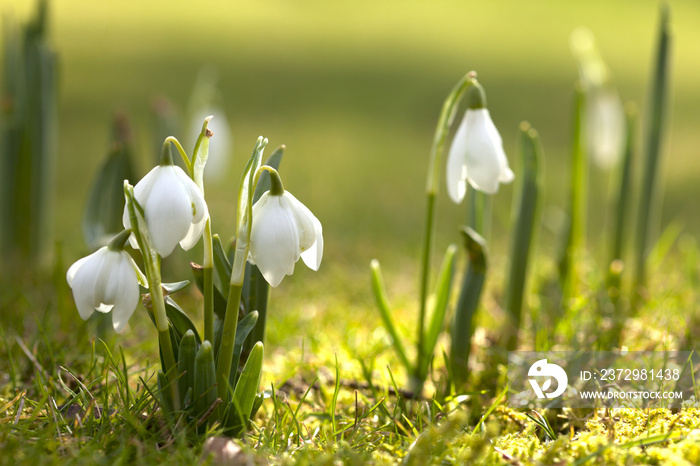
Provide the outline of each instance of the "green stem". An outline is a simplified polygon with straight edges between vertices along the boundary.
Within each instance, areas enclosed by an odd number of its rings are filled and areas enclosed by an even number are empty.
[[[211,220],[207,219],[204,230],[203,241],[204,254],[203,263],[203,275],[204,307],[204,332],[205,340],[212,342],[214,341],[214,331],[213,327],[214,317],[214,309],[213,300],[214,294],[213,271],[213,251],[211,227]]]
[[[175,411],[180,409],[179,389],[177,379],[176,359],[174,355],[170,334],[170,326],[165,309],[160,270],[160,257],[151,247],[147,239],[147,235],[143,234],[145,227],[141,221],[143,219],[137,209],[132,186],[125,180],[124,187],[132,230],[136,239],[144,261],[144,266],[148,282],[154,318],[159,335],[159,343],[163,355],[164,371],[167,375],[171,390]]]
[[[428,168],[427,184],[426,191],[427,200],[426,223],[421,264],[419,315],[418,328],[417,356],[418,360],[415,368],[417,372],[424,355],[424,332],[429,283],[429,275],[434,231],[436,218],[435,209],[435,203],[439,187],[440,171],[441,163],[446,137],[453,121],[461,99],[466,91],[474,82],[476,76],[474,72],[469,72],[457,83],[443,104],[434,136]]]
[[[165,139],[164,144],[171,143],[175,146],[182,158],[190,175],[192,176],[192,164],[184,149],[180,143],[174,136],[169,136]]]
[[[471,228],[484,238],[487,238],[490,231],[491,215],[491,197],[475,189],[471,188],[469,190],[469,212],[468,217]]]
[[[217,365],[217,386],[218,396],[224,401],[223,405],[225,406],[228,399],[229,378],[230,378],[238,319],[238,311],[240,304],[242,285],[231,283],[229,290],[226,312],[223,326],[223,330],[219,352],[219,357]]]

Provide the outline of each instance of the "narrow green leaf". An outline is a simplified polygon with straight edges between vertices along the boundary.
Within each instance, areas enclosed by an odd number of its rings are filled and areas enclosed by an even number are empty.
[[[214,354],[210,342],[204,341],[201,345],[195,357],[194,372],[194,389],[193,393],[194,399],[194,415],[199,416],[206,412],[214,403],[217,397],[216,380],[216,370],[214,360]]]
[[[250,209],[252,208],[253,190],[252,184],[256,172],[261,165],[262,153],[268,141],[260,135],[254,147],[253,152],[245,168],[241,181],[238,197],[238,208],[237,223],[239,231],[244,223],[249,222]]]
[[[230,412],[228,425],[233,427],[235,430],[244,429],[248,424],[259,386],[262,372],[264,348],[262,343],[257,343],[253,348],[250,354],[247,362],[235,387],[232,400],[233,408]]]
[[[392,343],[399,359],[409,373],[412,372],[412,367],[408,360],[404,347],[392,319],[390,306],[386,297],[386,292],[382,277],[379,261],[373,259],[370,265],[371,269],[372,287],[380,314],[385,327],[392,340]]]
[[[451,338],[451,350],[450,359],[452,366],[452,374],[456,389],[460,390],[467,381],[469,371],[468,363],[471,346],[471,340],[474,330],[473,325],[474,317],[478,309],[487,269],[487,256],[485,240],[470,228],[466,227],[462,231],[469,260],[463,281],[452,327]]]
[[[176,282],[170,283],[162,283],[162,286],[169,296],[175,293],[184,289],[190,283],[187,279],[183,281]]]
[[[216,285],[214,288],[214,312],[217,317],[222,320],[224,319],[227,303],[226,299]],[[195,279],[195,283],[200,292],[203,292],[204,282],[204,270],[202,266],[193,262],[189,262]]]
[[[238,323],[235,341],[234,345],[234,349],[229,380],[230,385],[234,386],[236,376],[237,376],[239,366],[241,363],[241,357],[245,356],[242,352],[243,344],[250,333],[255,326],[258,319],[258,315],[257,311],[253,311],[242,318]]]
[[[169,387],[169,382],[166,375],[161,371],[159,370],[157,374],[157,381],[158,387],[159,399],[161,406],[165,413],[169,414],[174,412],[174,407],[172,399],[172,391]]]
[[[429,365],[439,336],[442,333],[449,300],[452,282],[457,246],[451,245],[447,248],[436,284],[435,303],[430,324],[425,339],[425,354],[421,355],[419,366],[419,375],[423,380],[427,377]]]
[[[198,345],[201,341],[200,337],[194,324],[186,314],[171,297],[167,296],[164,301],[165,302],[166,314],[170,323],[172,328],[176,331],[178,343],[182,337],[190,330],[194,334]]]
[[[122,230],[122,216],[124,209],[124,201],[123,182],[126,178],[132,182],[137,178],[132,162],[132,132],[126,115],[118,114],[114,117],[112,139],[107,156],[94,179],[83,216],[82,227],[85,240],[91,249],[96,249]]]
[[[197,342],[194,333],[189,329],[183,336],[180,342],[178,358],[179,386],[181,396],[186,396],[188,390],[193,389],[195,380],[195,361],[197,350]],[[180,406],[186,406],[184,397]]]
[[[211,132],[208,128],[208,124],[212,117],[210,116],[205,118],[202,128],[195,145],[192,156],[192,175],[193,179],[202,192],[204,193],[203,173],[209,154],[209,140],[211,136]]]
[[[570,298],[574,296],[578,285],[577,265],[577,256],[584,244],[587,196],[587,160],[585,150],[584,122],[585,118],[585,93],[580,83],[577,83],[575,91],[573,122],[571,170],[569,200],[569,221],[565,231],[566,235],[559,262],[560,279],[562,286],[564,307],[568,306]]]
[[[224,249],[220,238],[218,234],[214,234],[212,237],[212,241],[214,264],[215,273],[219,281],[218,285],[222,287],[220,290],[228,289],[232,267],[227,255]]]
[[[506,347],[509,351],[513,351],[517,346],[517,342],[523,311],[530,258],[535,248],[542,183],[541,167],[542,152],[537,132],[526,123],[520,125],[521,152],[523,161],[521,174],[517,179],[520,186],[516,191],[517,198],[515,202],[516,207],[513,211],[513,230],[511,246],[511,261],[506,290],[506,308],[509,318],[504,332]]]
[[[632,242],[633,238],[626,238],[626,225],[629,218],[628,210],[629,212],[630,193],[632,189],[632,180],[633,160],[635,156],[635,144],[637,132],[637,113],[636,106],[629,104],[626,107],[626,139],[622,163],[619,169],[619,177],[617,183],[617,188],[615,209],[614,213],[615,223],[612,239],[611,253],[609,262],[611,263],[615,260],[624,260],[624,246],[627,241]]]
[[[245,346],[248,352],[257,341],[264,342],[264,339],[269,292],[269,285],[257,267],[249,263],[246,266],[246,273],[242,293],[242,299],[246,309],[257,310],[259,316],[255,327],[246,341]]]
[[[648,112],[644,135],[645,143],[644,149],[645,155],[641,190],[639,199],[637,233],[635,248],[636,267],[634,285],[635,298],[641,287],[645,286],[646,280],[646,259],[652,230],[655,230],[656,217],[659,206],[659,194],[657,190],[658,168],[660,163],[662,138],[666,120],[669,66],[671,37],[669,27],[670,6],[665,2],[661,9],[661,14],[658,41],[658,46],[651,92],[651,105]]]

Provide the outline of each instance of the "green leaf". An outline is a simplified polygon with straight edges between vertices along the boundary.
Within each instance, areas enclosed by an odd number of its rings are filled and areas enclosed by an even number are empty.
[[[406,353],[395,326],[391,314],[391,310],[386,295],[385,287],[383,281],[379,262],[376,259],[371,261],[370,268],[371,266],[372,284],[373,290],[379,311],[386,330],[392,339],[392,343],[401,362],[409,373],[413,370],[407,358]]]
[[[183,281],[170,283],[162,283],[162,286],[169,296],[185,288],[190,283],[187,279]]]
[[[218,234],[214,234],[212,237],[212,243],[215,272],[219,280],[219,285],[222,287],[221,290],[228,289],[232,267],[227,255],[224,249],[220,238]]]
[[[246,229],[243,227],[250,222],[250,213],[252,207],[253,191],[253,181],[256,172],[261,165],[262,153],[268,141],[260,135],[254,147],[253,152],[245,168],[241,181],[238,196],[237,225],[237,230],[239,233]]]
[[[667,3],[662,4],[658,41],[658,46],[651,92],[651,102],[647,122],[643,136],[645,143],[645,154],[643,172],[643,177],[639,199],[636,247],[636,254],[634,290],[636,303],[639,290],[646,282],[646,263],[651,234],[654,229],[655,216],[660,206],[660,200],[657,186],[658,182],[662,139],[666,122],[669,73],[670,49],[671,40],[669,18],[671,9]]]
[[[427,344],[424,346],[425,354],[421,355],[419,366],[419,371],[420,377],[424,380],[427,376],[430,361],[432,357],[439,336],[443,329],[444,322],[450,295],[452,280],[454,273],[454,265],[457,248],[455,245],[450,245],[447,249],[445,254],[436,286],[435,303],[430,324],[425,340]]]
[[[452,327],[450,360],[452,365],[452,375],[456,387],[459,391],[467,381],[468,373],[468,362],[471,345],[471,339],[474,331],[473,320],[479,304],[487,270],[486,244],[484,239],[471,229],[467,227],[462,231],[469,260],[466,273],[465,273]]]
[[[114,117],[113,130],[113,138],[110,144],[109,152],[93,181],[82,221],[83,234],[86,242],[92,250],[97,249],[123,229],[122,222],[122,216],[124,209],[124,200],[123,183],[125,179],[132,181],[136,179],[136,175],[132,162],[132,151],[131,129],[125,115],[118,115]]]
[[[231,409],[228,416],[227,425],[232,428],[235,432],[239,432],[246,427],[249,421],[256,397],[261,378],[263,362],[264,348],[262,343],[257,343],[253,348],[247,362],[235,387],[233,396]]]
[[[201,345],[196,355],[194,369],[194,417],[203,415],[215,402],[217,397],[216,380],[216,371],[214,359],[214,353],[210,342],[204,341]]]
[[[179,342],[188,330],[193,332],[196,338],[197,344],[201,344],[201,339],[194,324],[185,313],[170,296],[164,298],[166,314],[171,325],[177,334],[177,341]]]
[[[257,267],[247,262],[246,267],[246,273],[242,290],[242,300],[245,309],[256,310],[259,316],[256,324],[245,344],[248,352],[257,341],[264,342],[264,337],[268,302],[269,292],[269,285]]]
[[[563,294],[563,303],[566,308],[571,297],[575,295],[579,280],[577,264],[577,257],[584,243],[586,227],[587,183],[588,176],[587,171],[587,159],[585,149],[585,142],[583,137],[585,114],[585,93],[580,84],[575,87],[571,165],[569,195],[569,214],[568,223],[564,231],[565,235],[564,246],[560,252],[559,265],[559,271]]]
[[[185,397],[188,391],[193,389],[195,380],[195,361],[197,350],[197,342],[194,332],[188,330],[183,336],[180,342],[178,358],[179,386],[179,391],[181,396]],[[180,406],[186,406],[186,401],[184,397]]]
[[[520,129],[521,151],[523,160],[521,176],[517,177],[520,188],[517,192],[516,207],[513,211],[513,230],[511,248],[511,261],[506,290],[506,308],[509,318],[505,332],[506,346],[509,351],[513,351],[517,346],[517,338],[523,312],[529,263],[534,249],[537,235],[538,214],[542,188],[542,177],[540,171],[542,152],[537,132],[526,123],[522,123]]]
[[[172,391],[169,387],[169,382],[166,376],[163,372],[159,370],[157,374],[158,394],[159,392],[161,407],[165,413],[174,413],[174,407],[172,397]]]
[[[238,368],[240,364],[241,356],[243,356],[242,351],[243,344],[250,333],[255,326],[259,316],[258,311],[253,311],[239,320],[234,345],[234,349],[232,362],[229,382],[231,386],[234,386],[236,376],[238,372]]]
[[[208,128],[208,124],[212,117],[208,115],[205,119],[200,133],[196,142],[192,157],[192,175],[193,179],[202,192],[204,193],[203,173],[208,158],[209,146],[209,140],[211,136],[211,132]]]

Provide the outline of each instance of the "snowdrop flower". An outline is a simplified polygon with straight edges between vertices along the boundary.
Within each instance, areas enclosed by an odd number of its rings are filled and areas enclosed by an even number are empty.
[[[620,98],[614,88],[608,87],[602,87],[589,90],[586,108],[587,138],[587,144],[591,155],[594,161],[600,168],[609,169],[616,164],[621,158],[624,148],[626,125],[624,109]]]
[[[597,47],[593,33],[585,28],[578,28],[572,33],[570,41],[572,51],[578,62],[580,79],[585,86],[586,96],[586,104],[585,108],[586,116],[587,148],[594,162],[602,169],[608,169],[617,164],[623,153],[626,131],[625,112],[619,95],[613,84],[612,73]]]
[[[485,97],[483,89],[477,82],[469,88],[467,98],[468,106],[463,119],[458,128],[448,154],[447,167],[447,182],[448,194],[455,203],[460,203],[466,194],[466,181],[474,188],[488,194],[493,194],[498,191],[499,183],[509,183],[514,179],[514,175],[508,164],[500,135],[491,118],[488,110],[485,106]]]
[[[144,216],[152,246],[162,258],[170,255],[178,243],[186,250],[192,249],[201,236],[209,214],[202,192],[190,177],[179,167],[172,164],[172,156],[170,152],[170,143],[165,143],[163,161],[136,184],[134,188],[134,198],[144,210]],[[128,210],[125,205],[123,223],[125,228],[131,228]],[[133,234],[129,240],[134,248],[139,247]]]
[[[308,267],[315,271],[319,268],[323,253],[322,225],[309,209],[283,188],[280,181],[276,186],[275,178],[276,174],[272,174],[272,189],[264,193],[252,208],[252,219],[249,260],[257,266],[268,283],[274,287],[278,286],[284,277],[293,273],[295,264],[300,257]]]
[[[82,319],[86,320],[96,311],[104,313],[112,312],[113,327],[116,332],[121,332],[139,303],[139,283],[147,286],[145,277],[134,262],[130,255],[122,249],[130,230],[126,230],[112,241],[109,246],[102,247],[94,253],[75,262],[68,270],[66,278],[68,283],[72,290],[78,311]]]

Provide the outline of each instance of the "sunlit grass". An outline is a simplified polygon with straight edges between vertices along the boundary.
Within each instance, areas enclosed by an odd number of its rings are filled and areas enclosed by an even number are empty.
[[[567,40],[574,27],[587,24],[594,32],[624,98],[645,104],[657,11],[656,3],[563,2],[444,2],[428,7],[419,2],[356,2],[345,5],[320,2],[213,2],[202,6],[187,2],[84,2],[61,0],[52,5],[52,39],[60,55],[59,156],[55,227],[64,248],[53,281],[47,274],[27,277],[4,270],[0,306],[0,432],[1,462],[162,462],[192,464],[199,457],[202,441],[172,434],[138,377],[154,388],[158,361],[155,337],[143,308],[138,310],[126,335],[105,337],[117,364],[113,365],[100,342],[91,343],[96,322],[80,322],[63,279],[66,266],[85,249],[78,227],[91,179],[107,150],[111,113],[124,108],[132,115],[142,175],[153,162],[149,100],[164,93],[184,108],[200,65],[216,64],[235,139],[234,182],[206,188],[214,219],[225,219],[213,228],[225,237],[233,233],[236,176],[260,133],[270,139],[270,147],[288,145],[281,171],[286,186],[305,199],[324,224],[327,257],[316,275],[301,267],[271,294],[262,389],[276,388],[276,400],[267,399],[246,439],[245,451],[279,461],[320,464],[340,460],[353,463],[398,461],[409,454],[412,462],[508,461],[515,456],[525,464],[590,458],[638,462],[670,458],[697,459],[697,411],[636,414],[596,412],[584,423],[572,412],[555,426],[562,435],[552,444],[537,424],[499,405],[484,422],[486,436],[471,431],[497,396],[504,375],[496,365],[494,342],[502,319],[512,187],[504,187],[495,202],[491,267],[475,337],[473,385],[485,391],[457,401],[403,400],[399,391],[407,377],[379,320],[370,292],[368,264],[371,257],[381,257],[399,333],[409,342],[417,314],[416,294],[425,169],[440,103],[458,76],[473,67],[489,90],[489,105],[513,165],[518,124],[527,118],[539,131],[546,154],[544,224],[533,273],[533,316],[546,307],[548,296],[537,287],[555,275],[557,208],[565,206],[574,66]],[[666,145],[668,156],[664,220],[681,217],[690,232],[698,227],[695,160],[700,92],[697,85],[700,6],[692,1],[673,2],[672,119]],[[696,245],[687,235],[649,270],[651,299],[627,325],[621,344],[640,350],[694,348],[699,332]],[[591,172],[591,237],[583,267],[582,294],[591,311],[566,316],[551,344],[557,348],[583,347],[610,322],[597,318],[606,270],[595,263],[604,257],[606,174]],[[81,387],[59,367],[69,368],[83,382],[100,379],[74,402],[85,408],[110,407],[116,411],[110,418],[77,420],[60,410]],[[456,227],[465,222],[465,208],[438,201],[438,251],[456,239]],[[192,284],[181,304],[201,327],[201,298]],[[122,346],[135,408],[119,393]],[[445,371],[440,351],[448,342],[440,339],[435,364],[436,383],[427,383],[427,394],[435,392]],[[525,316],[523,348],[536,347],[535,324]],[[669,441],[652,436],[646,448],[624,442],[672,430]],[[26,18],[32,2],[14,1],[18,14]],[[175,265],[171,279],[191,278],[188,269]],[[172,264],[201,255],[178,252]]]

